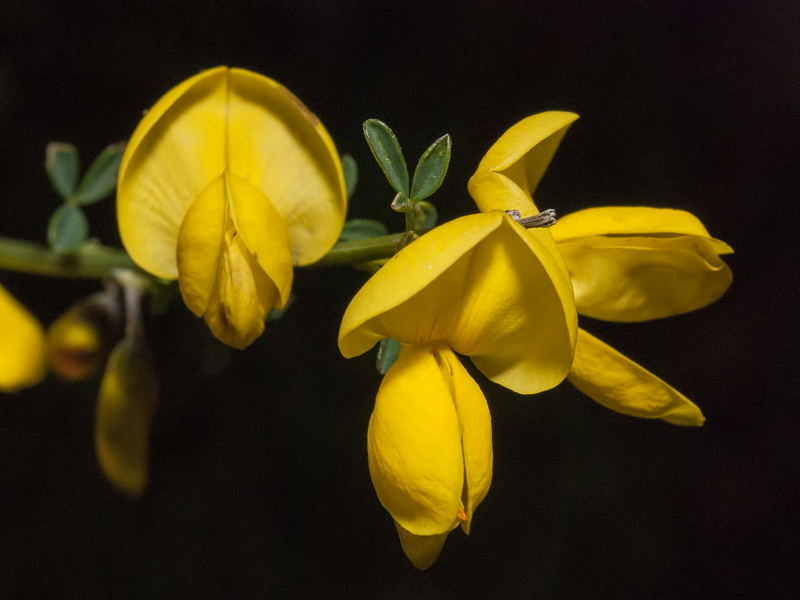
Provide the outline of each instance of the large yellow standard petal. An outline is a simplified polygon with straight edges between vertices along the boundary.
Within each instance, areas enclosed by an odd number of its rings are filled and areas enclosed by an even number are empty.
[[[579,313],[604,320],[623,322],[642,321],[684,313],[706,306],[723,295],[732,282],[732,272],[718,255],[733,252],[724,242],[711,238],[700,221],[685,211],[644,207],[606,207],[586,210],[565,216],[551,229],[566,263],[574,286],[576,303]]]
[[[702,426],[705,420],[699,408],[679,392],[657,377],[584,330],[579,329],[574,362],[568,380],[583,393],[607,408],[626,415],[645,418],[659,418],[676,425],[691,426]]]
[[[491,423],[487,404],[481,391],[449,348],[411,345],[403,348],[399,358],[386,375],[379,390],[368,433],[369,466],[374,486],[381,502],[394,518],[404,551],[417,568],[426,568],[434,562],[444,543],[444,536],[460,523],[467,533],[475,510],[488,491],[492,468]]]
[[[37,383],[45,376],[45,340],[43,328],[35,317],[0,285],[0,391],[13,392]]]
[[[493,210],[518,210],[524,218],[538,212],[531,197],[554,155],[567,129],[579,116],[573,113],[560,111],[549,111],[527,117],[507,130],[488,151],[468,183],[469,192],[482,212]]]
[[[241,349],[253,342],[263,332],[265,319],[270,309],[282,307],[288,298],[293,276],[286,231],[282,220],[267,198],[256,188],[243,179],[226,173],[213,181],[197,198],[185,215],[179,234],[177,252],[180,290],[186,304],[197,315],[203,317],[216,337],[228,345]]]
[[[536,393],[557,385],[566,375],[571,364],[577,325],[571,286],[558,261],[538,240],[504,213],[495,211],[460,218],[439,227],[408,246],[387,262],[358,292],[345,313],[340,330],[339,345],[344,356],[351,357],[363,353],[384,337],[415,344],[440,343],[471,357],[478,368],[490,379],[520,393]]]
[[[120,167],[117,198],[118,221],[123,242],[130,255],[145,270],[164,278],[176,278],[178,269],[175,252],[179,230],[185,214],[201,192],[226,170],[249,182],[267,196],[287,224],[292,253],[297,264],[316,261],[335,243],[341,229],[346,211],[346,195],[339,157],[328,134],[317,118],[287,90],[269,78],[243,70],[219,67],[202,72],[177,86],[158,101],[145,116],[131,137]]]

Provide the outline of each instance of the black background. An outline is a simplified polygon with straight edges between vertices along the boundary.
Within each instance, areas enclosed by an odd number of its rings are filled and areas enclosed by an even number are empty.
[[[567,384],[535,397],[518,397],[476,375],[492,408],[496,476],[468,537],[452,532],[439,562],[427,572],[415,571],[400,551],[391,520],[372,491],[366,463],[366,428],[379,377],[372,368],[373,354],[345,361],[334,348],[340,315],[366,275],[348,268],[309,269],[296,273],[296,301],[285,318],[213,377],[199,377],[199,328],[182,305],[148,323],[164,390],[153,431],[150,487],[138,503],[127,502],[105,483],[93,458],[92,425],[97,379],[70,386],[51,377],[38,387],[0,399],[0,598],[310,598],[315,599],[590,598],[791,598],[797,593],[798,500],[797,325],[798,136],[800,129],[800,9],[792,1],[521,2],[239,2],[166,0],[137,3],[0,0],[0,234],[43,241],[47,218],[58,203],[42,171],[47,141],[73,141],[88,160],[108,143],[128,138],[144,110],[175,84],[205,68],[227,63],[261,72],[285,84],[323,120],[341,152],[353,154],[362,170],[350,215],[380,218],[401,230],[402,219],[388,210],[391,195],[361,136],[360,123],[375,116],[393,125],[411,164],[433,139],[448,131],[455,142],[449,176],[435,200],[444,220],[474,211],[465,183],[490,143],[519,118],[550,108],[579,112],[536,196],[539,205],[562,213],[602,204],[642,204],[688,209],[733,247],[734,286],[715,306],[651,324],[614,325],[583,319],[581,324],[683,391],[703,408],[709,422],[697,430],[623,417],[593,404]],[[71,302],[98,289],[97,281],[57,281],[3,271],[2,283],[48,324]],[[112,201],[87,209],[94,236],[118,245]]]

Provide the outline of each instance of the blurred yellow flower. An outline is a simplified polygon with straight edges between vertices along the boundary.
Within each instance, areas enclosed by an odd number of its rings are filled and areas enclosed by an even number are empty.
[[[288,90],[271,79],[245,70],[220,67],[202,72],[173,88],[153,106],[134,131],[120,166],[117,199],[118,222],[122,239],[129,254],[142,268],[159,277],[177,279],[186,305],[197,315],[203,317],[216,337],[232,347],[245,348],[263,332],[265,317],[272,308],[283,308],[289,296],[293,275],[292,266],[312,263],[322,257],[337,241],[346,214],[346,194],[340,160],[330,136],[317,118]]]
[[[47,350],[50,369],[59,376],[70,381],[79,381],[95,374],[101,370],[113,347],[123,336],[123,315],[115,294],[107,291],[94,294],[75,303],[48,327],[47,334]]]
[[[622,322],[641,321],[675,315],[703,307],[719,298],[733,281],[730,269],[718,256],[734,251],[726,244],[711,237],[698,219],[684,211],[643,207],[605,207],[585,210],[563,217],[550,229],[571,277],[578,313],[600,319]],[[572,113],[552,111],[531,116],[513,126],[490,148],[469,183],[469,191],[482,211],[500,208],[519,210],[523,218],[539,212],[531,197],[567,129],[578,116]],[[574,361],[568,379],[580,390],[604,406],[628,415],[649,418],[660,418],[678,425],[702,425],[704,418],[698,407],[667,384],[583,330],[579,330]],[[542,235],[536,230],[531,230],[532,235]]]
[[[488,490],[491,479],[492,452],[490,415],[483,394],[456,357],[456,352],[470,357],[478,369],[493,381],[521,393],[537,393],[559,384],[566,375],[572,362],[577,323],[570,283],[551,237],[531,235],[502,210],[462,217],[435,229],[395,254],[358,292],[344,314],[338,344],[345,358],[362,354],[383,338],[390,337],[404,344],[399,357],[383,379],[369,427],[368,442],[370,472],[379,499],[395,520],[404,551],[418,568],[428,568],[437,558],[448,532],[459,525],[468,533],[474,511]]]
[[[126,335],[115,347],[109,357],[99,390],[95,419],[95,446],[99,464],[107,478],[114,486],[135,499],[141,496],[147,484],[149,469],[149,444],[152,420],[159,398],[159,386],[152,357],[141,332]]]
[[[0,285],[0,392],[13,392],[38,383],[45,376],[45,341],[42,326],[32,314]]]

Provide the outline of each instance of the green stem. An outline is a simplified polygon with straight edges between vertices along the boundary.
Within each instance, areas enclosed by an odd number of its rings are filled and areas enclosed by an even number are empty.
[[[35,243],[0,236],[0,269],[4,269],[51,276],[77,278],[105,278],[118,269],[128,269],[141,273],[141,271],[124,251],[97,244],[86,244],[76,251],[67,253],[57,252]]]
[[[338,242],[321,260],[314,264],[320,266],[338,264],[356,264],[378,259],[389,258],[396,253],[398,244],[404,237],[404,232],[366,239]]]
[[[123,250],[97,244],[86,244],[74,252],[66,253],[56,252],[36,243],[0,236],[0,270],[10,270],[57,277],[82,278],[105,278],[120,269],[128,269],[140,274],[144,274]],[[356,264],[378,259],[389,258],[395,254],[399,244],[404,237],[404,232],[379,237],[339,242],[316,265]]]

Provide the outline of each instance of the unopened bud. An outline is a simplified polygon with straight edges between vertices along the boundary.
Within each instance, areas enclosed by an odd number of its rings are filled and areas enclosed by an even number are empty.
[[[143,337],[139,335],[128,335],[112,350],[101,384],[96,412],[95,435],[96,450],[99,463],[108,480],[116,487],[130,496],[137,498],[144,492],[148,478],[149,444],[152,418],[158,401],[159,387],[151,355]]]
[[[71,307],[50,326],[47,336],[48,357],[51,369],[59,376],[70,381],[77,381],[93,375],[101,369],[114,345],[122,336],[124,324],[120,305],[115,295],[107,291],[95,294],[80,301]]]

